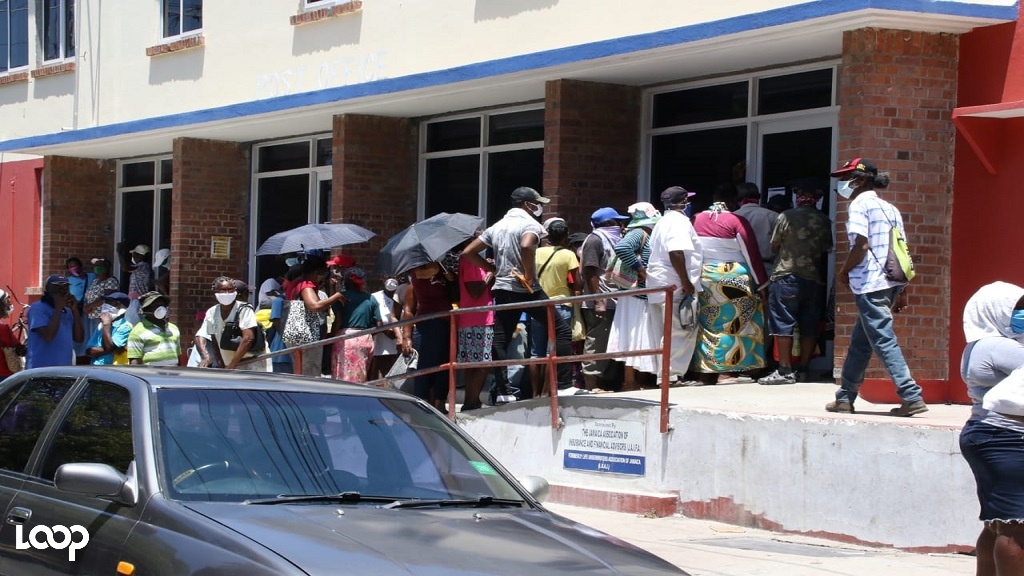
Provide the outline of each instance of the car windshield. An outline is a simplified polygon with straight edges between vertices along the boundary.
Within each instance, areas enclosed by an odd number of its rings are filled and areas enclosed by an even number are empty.
[[[458,435],[440,416],[415,401],[352,395],[249,390],[163,389],[158,391],[160,475],[170,497],[178,500],[236,502],[273,499],[279,496],[310,496],[293,503],[335,502],[314,496],[356,493],[364,497],[341,499],[352,503],[423,499],[523,500],[522,495],[471,445]]]

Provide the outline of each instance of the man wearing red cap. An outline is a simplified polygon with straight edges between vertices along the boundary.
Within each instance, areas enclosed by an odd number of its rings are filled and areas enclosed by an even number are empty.
[[[876,189],[886,189],[889,183],[888,175],[879,173],[875,164],[862,158],[855,158],[830,175],[839,179],[838,196],[849,201],[847,227],[850,250],[839,272],[839,280],[854,292],[858,316],[851,337],[850,346],[841,371],[841,386],[836,393],[836,399],[826,405],[826,411],[851,414],[873,352],[878,355],[897,388],[903,404],[889,412],[894,416],[907,417],[929,411],[922,398],[922,389],[914,380],[897,341],[893,326],[893,312],[900,312],[907,306],[905,289],[907,284],[894,281],[886,277],[882,265],[888,255],[891,228],[896,225],[903,234],[904,228],[901,214],[893,205],[879,198]]]

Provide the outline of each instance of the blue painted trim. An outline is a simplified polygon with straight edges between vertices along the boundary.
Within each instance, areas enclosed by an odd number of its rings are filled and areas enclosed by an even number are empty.
[[[992,6],[941,0],[816,0],[792,6],[705,23],[499,59],[442,70],[259,100],[90,128],[15,139],[0,142],[0,151],[18,151],[38,147],[71,143],[277,112],[371,96],[375,96],[492,77],[648,50],[868,9],[875,9],[1015,21],[1018,15],[1018,6]]]

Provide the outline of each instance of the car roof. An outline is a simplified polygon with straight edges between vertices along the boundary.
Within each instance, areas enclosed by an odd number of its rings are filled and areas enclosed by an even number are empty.
[[[102,366],[73,366],[40,368],[21,372],[18,376],[30,376],[77,378],[86,377],[107,379],[111,381],[124,383],[128,380],[140,381],[151,389],[207,389],[216,388],[318,393],[345,394],[410,400],[410,395],[391,389],[357,384],[330,379],[312,378],[282,373],[176,367],[157,367],[122,365]]]

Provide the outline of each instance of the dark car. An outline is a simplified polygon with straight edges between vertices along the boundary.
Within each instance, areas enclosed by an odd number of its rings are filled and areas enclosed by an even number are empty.
[[[429,575],[684,574],[667,562],[622,541],[546,511],[538,502],[548,485],[540,478],[524,478],[528,491],[464,433],[427,404],[403,393],[371,387],[253,372],[131,367],[71,367],[28,370],[0,383],[0,506],[6,520],[0,524],[0,573],[7,575],[86,574],[193,575]]]

